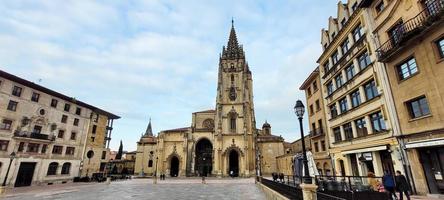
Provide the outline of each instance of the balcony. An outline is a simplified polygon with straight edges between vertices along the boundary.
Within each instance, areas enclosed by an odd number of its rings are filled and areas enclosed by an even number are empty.
[[[323,128],[317,128],[317,129],[310,131],[310,136],[313,138],[320,136],[326,135],[325,134],[323,130]]]
[[[27,138],[41,140],[53,141],[55,140],[55,136],[53,135],[50,136],[50,135],[33,132],[23,131],[17,131],[15,132],[14,133],[14,137],[23,138]]]
[[[444,19],[444,0],[434,0],[427,4],[425,9],[421,11],[418,15],[397,26],[396,30],[393,31],[391,35],[389,40],[383,43],[376,51],[378,56],[378,60],[382,62],[386,62],[400,49],[409,41],[413,38],[425,32],[426,29],[436,24]]]

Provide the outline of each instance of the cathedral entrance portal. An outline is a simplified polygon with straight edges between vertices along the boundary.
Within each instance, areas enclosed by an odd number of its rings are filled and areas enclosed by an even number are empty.
[[[239,176],[239,155],[237,151],[235,150],[231,150],[229,154],[229,175],[235,177]]]
[[[179,172],[179,159],[175,156],[174,155],[171,159],[170,168],[170,176],[173,177],[177,177]]]
[[[197,142],[196,146],[195,163],[195,174],[199,176],[207,176],[211,175],[212,167],[212,156],[213,148],[211,142],[207,139],[204,138]]]

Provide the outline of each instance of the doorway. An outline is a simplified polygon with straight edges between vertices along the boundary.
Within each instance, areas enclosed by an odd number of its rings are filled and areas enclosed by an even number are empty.
[[[239,175],[239,155],[237,151],[235,150],[231,150],[229,154],[229,174],[234,177],[238,177]]]
[[[386,150],[378,152],[380,153],[381,164],[382,163],[383,172],[387,172],[388,171],[391,175],[395,175],[395,171],[393,165],[393,161],[390,152]]]
[[[428,186],[430,193],[435,194],[439,193],[444,194],[444,182],[443,178],[444,170],[444,148],[427,148],[419,150],[420,156],[420,162],[422,163]]]
[[[207,139],[202,139],[196,144],[195,161],[195,170],[196,175],[201,176],[207,176],[211,175],[212,167],[212,156],[213,148],[211,142]]]
[[[179,174],[179,159],[175,156],[174,155],[171,159],[170,168],[170,176],[173,177],[177,177]]]
[[[30,186],[32,182],[34,172],[36,164],[35,162],[21,162],[15,183],[15,187]]]

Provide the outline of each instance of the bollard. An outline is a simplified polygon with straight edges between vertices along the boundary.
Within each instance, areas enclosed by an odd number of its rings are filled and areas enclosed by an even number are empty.
[[[111,182],[111,177],[107,177],[106,180],[106,184],[110,184]]]

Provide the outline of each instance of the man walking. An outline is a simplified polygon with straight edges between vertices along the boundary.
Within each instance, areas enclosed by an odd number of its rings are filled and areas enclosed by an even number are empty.
[[[406,195],[407,199],[408,200],[410,200],[409,191],[410,193],[409,185],[407,181],[405,176],[401,174],[400,170],[396,171],[396,177],[395,177],[397,189],[399,192],[400,200],[403,200],[403,192]]]
[[[395,183],[393,175],[389,172],[391,171],[386,170],[382,179],[385,190],[389,193],[390,199],[393,199],[393,196],[395,200],[397,200],[397,197],[395,191]]]

